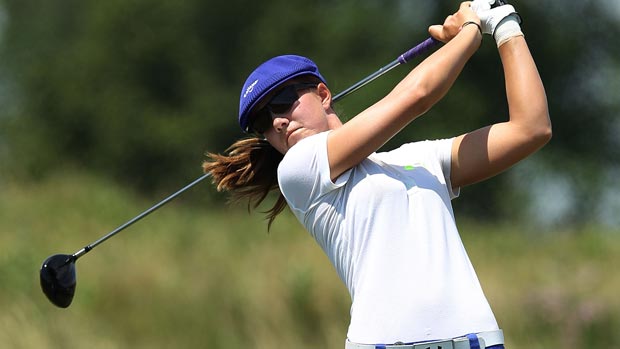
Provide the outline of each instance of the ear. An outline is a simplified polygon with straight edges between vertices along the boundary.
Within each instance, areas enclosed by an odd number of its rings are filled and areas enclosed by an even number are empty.
[[[327,110],[331,108],[332,100],[332,96],[331,92],[327,86],[322,82],[318,84],[317,88],[317,92],[319,96],[321,99],[322,104],[325,110]]]

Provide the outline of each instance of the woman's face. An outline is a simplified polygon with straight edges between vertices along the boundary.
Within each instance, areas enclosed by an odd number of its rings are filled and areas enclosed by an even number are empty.
[[[312,86],[302,85],[295,85],[295,83],[291,83],[286,85],[275,93],[272,102],[278,100],[278,94],[289,86],[289,95],[296,91],[297,98],[288,109],[287,106],[281,107],[274,105],[270,108],[272,121],[271,126],[264,131],[264,136],[270,144],[280,152],[284,154],[293,146],[301,140],[309,136],[330,130],[333,123],[329,120],[336,116],[331,109],[330,105],[331,101],[331,95],[325,85],[321,83]],[[294,89],[290,86],[296,86],[301,89]],[[293,94],[289,99],[295,99]]]

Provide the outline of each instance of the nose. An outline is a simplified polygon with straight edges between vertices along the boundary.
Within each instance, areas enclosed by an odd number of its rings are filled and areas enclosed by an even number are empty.
[[[286,116],[282,115],[278,116],[273,117],[273,126],[276,131],[276,132],[280,133],[285,132],[287,127],[288,127],[290,121]]]

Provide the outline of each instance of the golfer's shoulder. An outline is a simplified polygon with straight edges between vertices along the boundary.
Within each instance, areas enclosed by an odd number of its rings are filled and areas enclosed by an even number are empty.
[[[327,157],[326,134],[317,134],[304,139],[289,149],[278,167],[278,184],[282,194],[284,195],[290,207],[298,211],[306,212],[309,208],[324,192],[328,191],[331,186],[329,166]]]

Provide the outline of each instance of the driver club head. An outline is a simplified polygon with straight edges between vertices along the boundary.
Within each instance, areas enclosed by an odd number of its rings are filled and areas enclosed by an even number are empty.
[[[76,284],[76,276],[75,263],[76,259],[73,255],[61,254],[57,254],[49,257],[43,262],[40,272],[40,283],[42,290],[49,300],[55,305],[62,308],[67,308],[71,303],[75,292]]]

